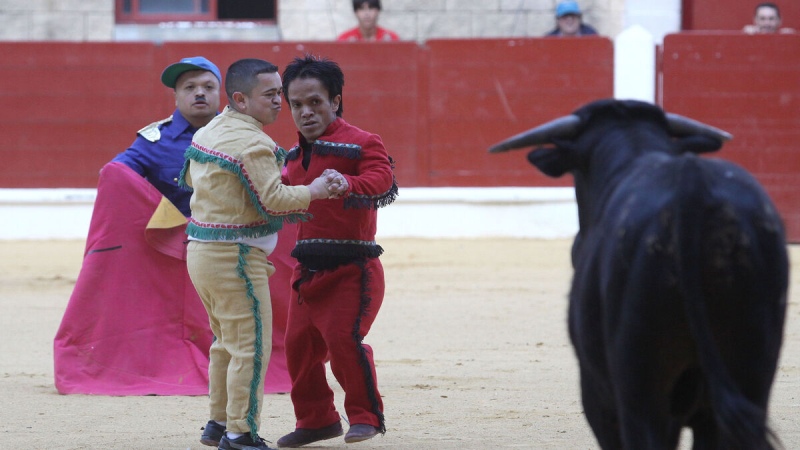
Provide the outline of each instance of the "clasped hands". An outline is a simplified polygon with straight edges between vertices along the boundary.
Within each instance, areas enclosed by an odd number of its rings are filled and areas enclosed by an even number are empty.
[[[345,177],[340,173],[333,169],[327,169],[316,179],[315,179],[309,187],[312,189],[312,196],[319,199],[323,199],[325,198],[332,199],[339,198],[347,192],[349,185]]]

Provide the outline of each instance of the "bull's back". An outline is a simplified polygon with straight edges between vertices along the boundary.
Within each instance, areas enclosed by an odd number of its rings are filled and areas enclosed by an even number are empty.
[[[646,332],[670,337],[658,341],[663,354],[671,354],[673,366],[678,368],[700,363],[697,348],[713,348],[719,352],[724,369],[745,396],[759,405],[765,405],[776,367],[784,322],[788,281],[788,260],[782,222],[772,202],[757,181],[741,167],[726,161],[686,155],[672,158],[659,158],[636,168],[610,199],[596,236],[599,242],[594,253],[598,287],[610,328],[624,328],[637,321],[648,322]],[[709,333],[698,336],[698,328]]]
[[[758,443],[763,441],[768,398],[777,365],[785,316],[788,279],[788,260],[782,223],[769,197],[753,177],[735,163],[692,156],[667,157],[660,155],[645,159],[631,171],[608,198],[601,216],[584,236],[576,259],[570,315],[570,329],[582,367],[592,367],[595,373],[605,373],[610,391],[624,391],[636,383],[651,382],[650,392],[669,392],[670,411],[685,419],[695,414],[712,414],[729,430],[745,430],[736,438],[724,432],[730,442]],[[651,374],[641,372],[646,367],[660,368]],[[734,447],[759,448],[759,444]]]
[[[773,203],[755,178],[741,167],[731,162],[687,154],[682,156],[644,158],[617,188],[608,203],[596,234],[602,237],[601,249],[597,251],[601,266],[613,271],[633,261],[651,265],[642,275],[651,288],[672,288],[678,280],[686,282],[687,274],[680,274],[680,258],[693,258],[703,288],[711,297],[710,304],[725,303],[719,308],[730,308],[730,296],[757,295],[756,290],[773,297],[785,289],[788,279],[788,260],[783,224]],[[632,271],[626,267],[623,272],[609,275],[625,278]]]
[[[765,349],[765,359],[771,361],[776,333],[766,329],[782,330],[785,295],[788,282],[788,260],[782,223],[772,202],[757,181],[742,168],[730,162],[691,155],[677,156],[656,155],[636,165],[609,197],[601,217],[584,237],[576,254],[573,305],[576,321],[581,317],[603,316],[606,329],[625,328],[631,321],[648,322],[649,331],[665,334],[683,348],[692,339],[684,307],[687,289],[701,294],[712,323],[715,341],[744,340],[742,329],[764,328],[765,342],[741,345]],[[574,323],[575,328],[595,327],[587,323]],[[695,355],[687,355],[683,363],[690,363]]]
[[[643,247],[651,247],[654,242],[680,249],[682,244],[674,239],[687,239],[674,233],[677,221],[690,215],[701,221],[690,225],[693,231],[699,234],[706,247],[705,254],[707,258],[719,258],[725,255],[735,256],[732,252],[757,251],[759,246],[778,248],[785,254],[785,239],[782,221],[773,203],[756,179],[741,167],[731,162],[687,154],[678,156],[657,156],[642,159],[619,184],[610,197],[593,234],[616,240],[611,244],[617,251],[630,252]]]

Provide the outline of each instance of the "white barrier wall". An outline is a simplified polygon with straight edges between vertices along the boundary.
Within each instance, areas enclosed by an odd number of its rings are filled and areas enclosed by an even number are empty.
[[[656,66],[656,47],[652,34],[644,28],[637,24],[628,28],[617,36],[614,41],[614,97],[618,99],[639,100],[655,104]]]
[[[395,203],[379,211],[378,237],[439,237],[460,238],[483,237],[548,238],[572,238],[578,229],[577,210],[573,188],[510,188],[402,188]]]
[[[573,188],[401,188],[400,194],[394,204],[379,211],[378,237],[462,238],[483,237],[548,238],[572,238],[577,230],[577,212]],[[84,239],[87,234],[96,192],[94,189],[0,189],[0,240]]]
[[[0,189],[0,240],[73,239],[81,239],[86,238],[96,194],[96,189]]]

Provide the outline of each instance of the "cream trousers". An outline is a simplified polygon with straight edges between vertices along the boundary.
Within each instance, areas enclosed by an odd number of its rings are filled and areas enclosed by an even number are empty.
[[[262,250],[244,244],[217,242],[205,242],[189,241],[187,259],[188,272],[209,316],[210,327],[215,337],[210,349],[209,378],[210,420],[227,422],[227,430],[238,433],[250,433],[255,437],[260,426],[260,414],[263,401],[264,379],[271,351],[272,315],[268,277],[274,273],[275,269]]]

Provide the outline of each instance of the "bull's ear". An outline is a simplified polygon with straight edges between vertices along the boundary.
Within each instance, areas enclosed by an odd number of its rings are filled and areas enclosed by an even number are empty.
[[[702,135],[692,135],[690,136],[678,138],[674,143],[678,152],[681,153],[694,153],[696,154],[712,152],[719,150],[722,146],[722,141],[713,137]]]
[[[528,161],[546,175],[555,178],[559,177],[570,171],[573,167],[567,151],[561,150],[557,148],[547,147],[540,147],[529,152],[527,156]]]

